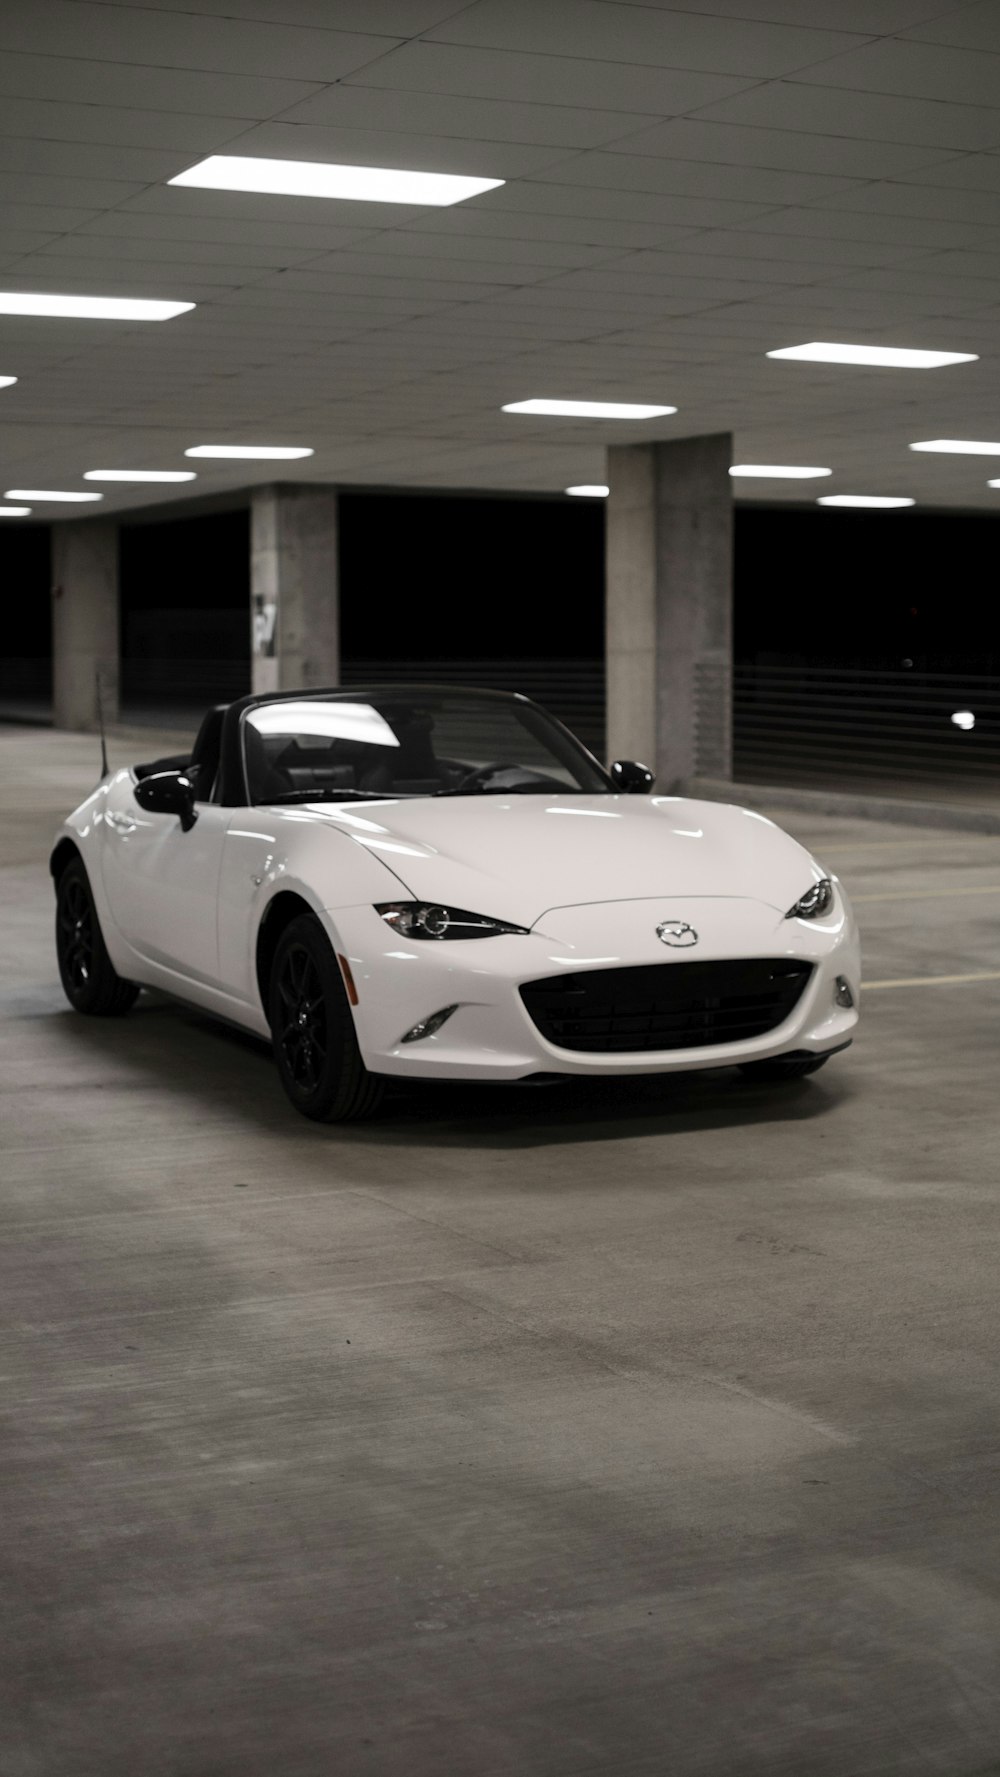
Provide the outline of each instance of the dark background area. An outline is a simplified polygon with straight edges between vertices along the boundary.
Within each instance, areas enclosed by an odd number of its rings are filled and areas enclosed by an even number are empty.
[[[992,673],[1000,669],[1000,603],[997,598],[1000,515],[923,512],[912,508],[877,512],[785,507],[743,506],[736,511],[734,650],[738,664],[844,666],[891,670],[910,662],[915,671]]]
[[[559,658],[601,659],[603,652],[604,592],[604,502],[578,499],[542,500],[363,494],[345,494],[340,501],[340,549],[342,596],[342,645],[345,658],[461,659],[481,655],[500,659]]]
[[[51,549],[50,526],[13,520],[0,529],[0,595],[4,620],[3,647],[0,656],[0,690],[29,698],[48,697],[52,643],[51,618]]]
[[[594,501],[346,493],[341,508],[342,643],[345,660],[600,660],[603,651],[604,507]],[[1000,602],[996,597],[1000,516],[910,511],[871,514],[745,505],[736,511],[735,646],[739,663],[863,666],[895,670],[908,659],[918,671],[991,673],[1000,669]],[[121,527],[122,634],[125,684],[136,691],[158,671],[167,690],[186,672],[191,693],[205,664],[228,662],[238,691],[248,664],[249,513],[245,510]],[[49,528],[17,524],[0,533],[6,664],[47,661],[51,654]]]

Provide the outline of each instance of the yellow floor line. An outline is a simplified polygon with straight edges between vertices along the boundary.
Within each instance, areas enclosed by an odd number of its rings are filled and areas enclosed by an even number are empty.
[[[923,898],[949,898],[957,896],[1000,894],[1000,885],[977,887],[961,887],[927,890],[893,891],[870,894],[851,894],[852,903],[904,900]]]
[[[873,990],[930,985],[956,984],[987,981],[1000,981],[1000,970],[931,977],[924,976],[876,981],[867,981],[862,983],[862,990]]]

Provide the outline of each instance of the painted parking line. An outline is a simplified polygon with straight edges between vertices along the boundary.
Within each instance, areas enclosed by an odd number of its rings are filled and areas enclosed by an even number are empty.
[[[922,890],[880,892],[872,894],[851,894],[852,904],[930,898],[950,899],[954,896],[966,896],[1000,894],[1000,885],[972,887],[972,886]]]
[[[1000,981],[1000,970],[956,974],[934,977],[923,976],[875,981],[866,981],[861,984],[863,991],[935,985],[956,984],[989,981]]]

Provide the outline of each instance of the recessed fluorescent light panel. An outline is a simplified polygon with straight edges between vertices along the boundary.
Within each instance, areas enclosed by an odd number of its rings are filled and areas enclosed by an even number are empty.
[[[11,386],[17,382],[17,377],[13,376],[0,376],[0,388]]]
[[[6,506],[0,505],[0,518],[11,518],[27,516],[31,510],[30,506],[18,505],[12,505]]]
[[[196,472],[190,471],[101,470],[86,471],[83,478],[89,481],[128,483],[170,483],[187,482],[196,478]]]
[[[739,477],[761,479],[812,479],[830,476],[833,472],[829,467],[748,464],[738,464],[730,467],[729,471],[730,477]]]
[[[0,292],[0,314],[68,318],[153,321],[162,321],[192,310],[195,303],[142,299],[67,295],[46,293]]]
[[[1000,442],[941,438],[911,443],[909,449],[916,451],[977,455],[1000,456]]]
[[[503,405],[502,412],[582,418],[596,418],[614,420],[636,420],[675,414],[677,407],[624,403],[534,398],[525,401]]]
[[[954,353],[883,346],[870,346],[818,341],[770,351],[766,355],[771,358],[877,367],[927,369],[977,360],[978,354]]]
[[[504,180],[407,170],[271,158],[213,155],[166,182],[170,185],[332,199],[439,206],[449,206],[505,184]]]
[[[21,501],[78,503],[100,501],[104,496],[98,493],[69,491],[49,491],[18,489],[6,490],[5,499]]]
[[[568,487],[564,490],[567,495],[583,497],[603,498],[608,496],[610,491],[608,486],[601,484],[580,484]]]
[[[825,506],[882,509],[909,507],[916,503],[914,499],[909,497],[838,494],[819,497],[817,503]]]
[[[243,460],[289,460],[305,458],[314,454],[313,447],[292,447],[210,444],[188,448],[184,453],[186,457]]]

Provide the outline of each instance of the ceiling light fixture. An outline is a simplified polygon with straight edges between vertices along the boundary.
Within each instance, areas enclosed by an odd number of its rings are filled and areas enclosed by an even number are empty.
[[[812,479],[830,476],[834,471],[827,467],[749,464],[738,464],[730,467],[729,472],[731,477],[766,479]]]
[[[27,516],[32,509],[28,506],[20,505],[0,506],[0,518],[13,518]]]
[[[0,376],[0,388],[12,386],[18,381],[17,377],[13,376]]]
[[[188,448],[184,453],[186,457],[243,460],[288,460],[305,458],[314,454],[313,447],[293,447],[211,444]]]
[[[816,503],[825,506],[884,509],[908,507],[915,505],[915,499],[908,497],[837,494],[818,498]]]
[[[212,155],[166,182],[176,186],[359,201],[444,206],[452,205],[505,184],[499,179],[356,165],[242,156]]]
[[[197,478],[194,471],[98,470],[92,470],[84,473],[83,479],[90,481],[129,483],[169,483],[186,482]]]
[[[602,498],[609,496],[610,490],[608,486],[600,484],[580,484],[568,487],[564,491],[567,495],[583,497]]]
[[[20,501],[81,503],[99,501],[104,498],[103,494],[88,492],[64,491],[46,491],[15,488],[6,491],[4,497],[9,500]]]
[[[677,407],[628,403],[533,398],[528,400],[504,405],[501,411],[509,413],[520,413],[566,417],[635,420],[675,414]]]
[[[911,443],[909,448],[914,451],[921,451],[960,454],[1000,456],[1000,442],[940,438]]]
[[[964,362],[978,361],[978,354],[955,353],[885,346],[871,346],[821,341],[814,341],[802,345],[772,350],[766,354],[768,358],[844,364],[874,367],[928,369]]]
[[[194,309],[195,303],[147,299],[66,295],[48,293],[0,292],[0,314],[65,318],[162,321]]]

